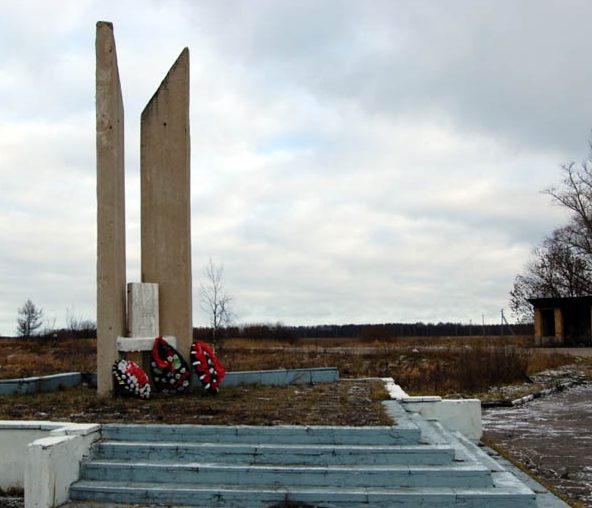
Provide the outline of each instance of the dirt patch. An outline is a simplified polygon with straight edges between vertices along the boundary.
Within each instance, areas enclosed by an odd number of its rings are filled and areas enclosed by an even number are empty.
[[[388,395],[381,381],[344,381],[337,383],[310,385],[293,385],[280,387],[262,386],[226,387],[215,396],[200,393],[169,396],[157,393],[149,400],[130,398],[98,398],[94,389],[83,387],[51,393],[28,395],[14,395],[0,397],[0,420],[43,420],[96,423],[120,422],[125,423],[219,424],[270,425],[286,424],[303,425],[349,425],[354,426],[377,425],[391,425],[392,421],[385,412],[380,401],[388,399]]]

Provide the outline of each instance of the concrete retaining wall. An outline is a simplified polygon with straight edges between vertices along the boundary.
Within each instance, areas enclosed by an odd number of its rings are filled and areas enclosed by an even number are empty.
[[[52,498],[57,491],[64,490],[64,481],[72,482],[78,479],[78,463],[80,453],[88,453],[91,443],[99,437],[99,425],[41,421],[32,421],[9,420],[0,422],[0,488],[6,490],[12,487],[25,489],[27,507],[35,499],[43,500],[48,497],[36,492],[36,486],[42,487],[46,480],[51,481]],[[67,453],[65,457],[55,456],[54,452],[47,447],[54,442],[46,442],[47,439],[58,441],[67,437],[71,443],[67,449],[77,448],[78,452]],[[36,465],[31,469],[30,464],[47,464],[46,456],[59,477],[51,479],[46,475],[31,474],[35,471]],[[32,455],[30,450],[36,448],[38,442],[43,442],[43,452]],[[32,506],[54,506],[51,504],[33,504]],[[75,476],[71,475],[73,468],[77,470]]]
[[[337,368],[313,368],[309,369],[290,369],[228,372],[222,382],[221,389],[225,386],[248,385],[252,384],[271,385],[308,384],[339,381],[339,372]]]
[[[52,431],[49,436],[34,441],[28,445],[28,449],[24,480],[25,489],[25,508],[52,508],[60,505],[69,500],[69,486],[80,478],[80,462],[84,457],[89,455],[92,444],[100,438],[100,426],[95,424],[71,424],[65,427]]]
[[[409,397],[401,399],[402,406],[408,411],[419,413],[423,417],[427,419],[436,419],[445,427],[449,430],[455,431],[459,431],[473,441],[480,441],[482,434],[481,405],[480,399],[444,399],[437,397]]]
[[[24,477],[27,447],[29,443],[47,436],[51,430],[57,428],[55,424],[48,422],[20,421],[0,421],[0,488],[6,490],[10,488],[24,488]]]
[[[397,400],[406,411],[418,413],[424,418],[437,420],[449,430],[460,432],[473,441],[480,441],[482,434],[481,405],[480,399],[443,399],[438,396],[409,396],[400,386],[396,384],[393,378],[382,378],[391,399]]]
[[[339,373],[337,368],[290,369],[228,372],[224,379],[221,387],[252,384],[273,385],[304,384],[309,383],[335,382],[339,380]],[[88,373],[73,372],[47,376],[0,380],[0,395],[27,394],[42,392],[52,392],[60,389],[75,387],[86,381],[90,386],[96,387],[97,377],[96,373]],[[197,376],[193,375],[193,386],[200,386]]]
[[[27,394],[41,392],[52,392],[64,388],[70,388],[81,384],[83,376],[80,372],[72,372],[45,376],[0,380],[0,395],[19,394]]]

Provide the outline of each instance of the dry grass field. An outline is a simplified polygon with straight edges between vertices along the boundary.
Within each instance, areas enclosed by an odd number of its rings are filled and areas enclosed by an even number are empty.
[[[411,394],[472,395],[484,392],[491,386],[528,382],[530,374],[574,362],[573,357],[559,354],[546,354],[530,348],[532,338],[528,337],[408,337],[382,341],[323,339],[301,340],[289,344],[284,341],[227,339],[216,348],[219,358],[228,371],[290,368],[337,367],[342,378],[392,377]],[[6,379],[73,371],[92,372],[96,369],[96,339],[36,339],[0,339],[0,378]]]
[[[96,339],[42,339],[32,338],[28,339],[18,338],[16,339],[0,339],[0,379],[17,378],[76,371],[85,372],[96,372]]]

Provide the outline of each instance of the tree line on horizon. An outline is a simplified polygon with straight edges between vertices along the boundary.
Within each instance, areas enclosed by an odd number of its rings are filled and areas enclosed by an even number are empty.
[[[228,326],[215,329],[211,326],[193,327],[193,338],[209,342],[232,338],[263,340],[296,341],[300,339],[325,339],[340,338],[370,340],[381,340],[399,337],[435,337],[488,336],[530,335],[534,332],[532,324],[515,324],[511,326],[496,324],[482,325],[452,322],[427,323],[418,322],[412,323],[309,325],[288,326],[281,324],[252,324],[240,326]],[[29,335],[41,339],[69,339],[96,338],[96,323],[88,320],[72,320],[66,327],[57,329],[44,328],[41,332]]]
[[[299,339],[319,339],[346,338],[368,340],[380,340],[398,337],[407,337],[488,336],[530,335],[534,333],[534,326],[530,323],[526,323],[509,326],[498,324],[479,325],[470,323],[447,322],[431,323],[418,322],[410,323],[359,324],[291,326],[280,324],[253,324],[242,326],[229,326],[217,330],[216,335],[218,339],[231,338],[262,340],[278,340],[295,341]],[[194,338],[207,341],[213,339],[215,330],[211,327],[194,327]]]

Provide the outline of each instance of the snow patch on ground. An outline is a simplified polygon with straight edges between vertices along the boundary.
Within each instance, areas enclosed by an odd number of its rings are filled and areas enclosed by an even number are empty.
[[[397,384],[396,384],[393,378],[382,378],[382,380],[385,384],[385,387],[391,399],[400,400],[410,396]]]

